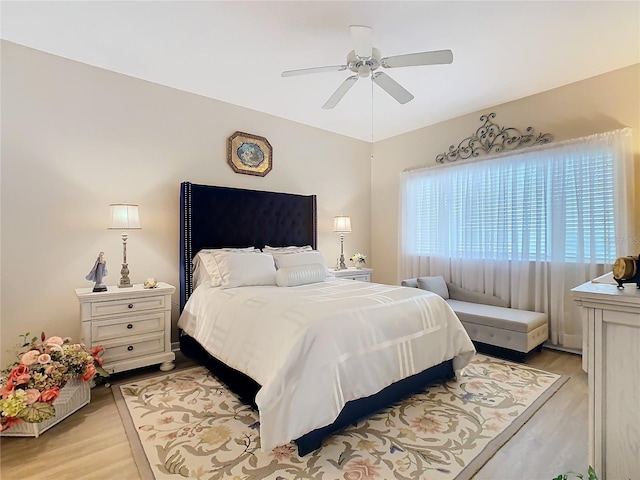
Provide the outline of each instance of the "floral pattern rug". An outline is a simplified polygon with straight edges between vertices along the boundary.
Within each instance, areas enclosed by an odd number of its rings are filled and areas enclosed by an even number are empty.
[[[189,478],[207,480],[221,479],[240,480],[250,479],[377,480],[461,480],[470,478],[533,414],[566,381],[566,377],[526,366],[477,354],[460,379],[433,386],[363,420],[326,440],[322,448],[304,457],[298,457],[295,443],[281,446],[268,453],[261,452],[258,414],[240,401],[202,366],[112,387],[125,425],[134,425],[127,432],[134,451],[138,465],[142,478],[169,479]]]

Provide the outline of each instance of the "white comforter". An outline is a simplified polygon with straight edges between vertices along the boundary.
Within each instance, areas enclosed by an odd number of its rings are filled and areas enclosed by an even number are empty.
[[[420,289],[336,279],[294,287],[261,286],[224,289],[202,284],[193,292],[177,324],[217,358],[254,379],[262,386],[256,397],[260,415],[261,449],[267,452],[304,434],[333,422],[346,402],[376,393],[390,384],[452,358],[456,373],[471,360],[475,351],[472,343],[454,312],[441,297]]]

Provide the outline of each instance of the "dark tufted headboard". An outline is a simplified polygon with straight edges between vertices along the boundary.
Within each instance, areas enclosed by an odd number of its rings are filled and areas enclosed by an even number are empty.
[[[317,249],[317,208],[315,195],[308,196],[292,194],[193,184],[189,182],[182,182],[180,194],[180,309],[181,312],[193,289],[192,272],[192,257],[203,248],[243,247],[252,246],[260,249],[266,245],[274,246],[309,245]]]

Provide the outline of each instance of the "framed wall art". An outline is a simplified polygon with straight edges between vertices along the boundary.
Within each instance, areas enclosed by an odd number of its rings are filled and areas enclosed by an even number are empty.
[[[273,151],[272,147],[266,138],[238,131],[227,139],[227,149],[228,163],[236,173],[258,176],[265,176],[271,171],[273,164]]]

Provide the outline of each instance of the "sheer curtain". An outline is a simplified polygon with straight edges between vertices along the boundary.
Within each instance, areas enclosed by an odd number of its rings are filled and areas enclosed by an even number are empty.
[[[465,288],[498,296],[508,301],[512,307],[545,312],[550,317],[550,342],[567,348],[580,349],[582,345],[581,320],[570,294],[570,289],[609,271],[616,256],[632,254],[629,243],[634,191],[633,153],[630,128],[619,130],[469,162],[401,173],[399,275],[401,279],[427,275],[438,275]]]

